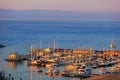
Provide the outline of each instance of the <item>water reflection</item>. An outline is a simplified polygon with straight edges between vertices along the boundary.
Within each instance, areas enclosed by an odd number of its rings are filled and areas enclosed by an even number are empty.
[[[35,77],[35,73],[37,76],[38,74],[37,75],[38,71],[41,67],[35,66],[29,66],[30,70],[30,80],[33,80],[38,77]]]
[[[35,72],[36,72],[42,67],[36,66],[29,66],[30,70],[30,71]]]
[[[10,68],[15,69],[17,66],[22,65],[23,62],[8,62]]]
[[[32,69],[32,65],[30,68],[30,80],[33,80],[33,76]]]

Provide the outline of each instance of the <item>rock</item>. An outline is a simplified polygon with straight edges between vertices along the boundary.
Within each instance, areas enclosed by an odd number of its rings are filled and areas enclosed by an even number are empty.
[[[0,44],[0,48],[6,47],[2,44]]]

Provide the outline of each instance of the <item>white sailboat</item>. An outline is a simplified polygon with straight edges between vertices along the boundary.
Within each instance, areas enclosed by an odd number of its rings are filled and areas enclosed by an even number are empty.
[[[31,55],[31,57],[29,61],[27,61],[28,65],[37,65],[35,66],[41,65],[41,62],[33,58],[32,52],[33,48],[32,44],[31,46],[31,51],[30,49]]]

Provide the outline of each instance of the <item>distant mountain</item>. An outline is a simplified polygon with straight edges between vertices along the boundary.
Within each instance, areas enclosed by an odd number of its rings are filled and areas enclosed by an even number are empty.
[[[0,9],[0,20],[120,20],[120,14],[118,13],[100,13],[90,12],[86,12],[82,13],[84,12],[79,12],[65,11],[49,10],[16,10],[4,9]]]

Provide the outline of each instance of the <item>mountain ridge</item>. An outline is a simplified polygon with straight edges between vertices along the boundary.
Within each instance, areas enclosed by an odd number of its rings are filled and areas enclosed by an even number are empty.
[[[118,13],[107,13],[91,12],[80,12],[74,11],[76,12],[71,11],[67,11],[51,10],[41,10],[37,9],[25,10],[20,10],[4,9],[0,9],[0,20],[120,20],[120,14]]]

